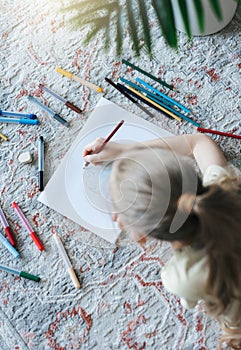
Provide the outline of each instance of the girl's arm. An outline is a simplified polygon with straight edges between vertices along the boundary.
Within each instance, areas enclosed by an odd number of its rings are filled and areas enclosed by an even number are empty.
[[[83,155],[86,161],[97,164],[103,161],[108,161],[116,159],[125,155],[125,153],[140,145],[148,147],[159,147],[164,149],[168,149],[178,154],[186,156],[194,157],[202,173],[204,173],[208,166],[213,164],[223,166],[227,165],[227,162],[219,146],[209,137],[200,133],[195,134],[188,134],[155,139],[131,144],[119,144],[114,142],[110,142],[106,144],[102,151],[98,154],[98,149],[103,141],[101,138],[86,146],[84,149]]]

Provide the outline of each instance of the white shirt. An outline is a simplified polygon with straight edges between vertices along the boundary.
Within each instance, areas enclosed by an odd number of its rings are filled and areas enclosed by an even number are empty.
[[[203,300],[207,303],[211,303],[215,302],[212,296],[206,294],[205,289],[206,281],[208,276],[208,272],[207,258],[205,249],[201,249],[197,250],[190,246],[184,246],[181,250],[175,251],[172,257],[162,269],[161,277],[165,288],[170,292],[180,297],[181,302],[184,307],[189,309],[194,308],[199,300]],[[233,177],[234,173],[233,169],[216,165],[210,165],[207,169],[203,177],[203,185],[208,186],[215,183],[221,182]],[[237,304],[235,307],[230,309],[228,315],[225,315],[228,322],[232,320],[234,315],[237,310]]]

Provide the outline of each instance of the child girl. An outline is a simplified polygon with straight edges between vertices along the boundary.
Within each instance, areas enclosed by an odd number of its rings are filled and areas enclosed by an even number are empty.
[[[142,243],[146,241],[148,235],[160,240],[169,241],[173,249],[173,256],[162,270],[161,277],[165,288],[179,297],[184,307],[193,309],[199,300],[204,300],[208,313],[218,320],[224,333],[219,345],[220,350],[222,341],[226,341],[232,349],[241,349],[241,182],[237,169],[228,166],[227,162],[220,148],[208,136],[201,134],[193,134],[156,139],[134,144],[121,144],[110,142],[98,154],[98,149],[104,139],[98,139],[85,147],[83,154],[85,160],[96,165],[102,162],[114,160],[110,178],[110,189],[113,205],[113,220],[117,221],[121,229],[128,231],[133,239]],[[198,176],[196,166],[191,158],[195,160],[202,176]]]

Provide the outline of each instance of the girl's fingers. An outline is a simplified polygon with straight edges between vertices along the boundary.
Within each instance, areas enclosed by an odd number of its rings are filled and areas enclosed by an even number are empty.
[[[84,148],[83,153],[83,157],[84,157],[89,154],[91,153],[95,153],[99,150],[98,149],[102,144],[104,140],[103,138],[98,138],[96,139],[92,142],[91,143],[86,145]]]

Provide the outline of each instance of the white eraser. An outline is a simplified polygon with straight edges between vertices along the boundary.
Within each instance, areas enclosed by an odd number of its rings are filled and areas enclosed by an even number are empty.
[[[23,164],[27,164],[32,162],[32,157],[30,153],[31,152],[26,151],[28,152],[24,152],[20,154],[18,158],[19,162]]]

